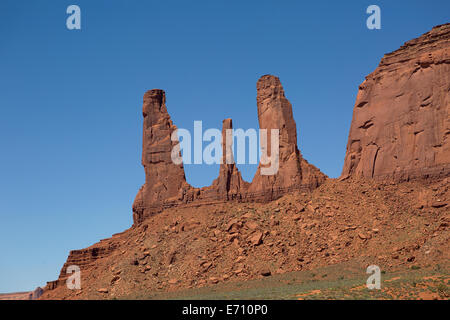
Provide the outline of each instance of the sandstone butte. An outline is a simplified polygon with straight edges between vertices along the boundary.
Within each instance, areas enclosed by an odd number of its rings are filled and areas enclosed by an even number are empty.
[[[145,220],[157,221],[158,213],[175,208],[185,209],[191,207],[192,217],[203,206],[224,203],[268,203],[290,193],[304,195],[323,185],[331,184],[339,186],[355,179],[368,182],[381,180],[398,182],[416,179],[429,180],[447,178],[450,172],[450,120],[449,116],[450,68],[450,23],[436,27],[416,39],[407,42],[397,50],[384,56],[375,71],[370,74],[360,86],[354,108],[342,175],[338,180],[330,179],[303,158],[297,146],[296,126],[291,105],[287,99],[279,79],[271,75],[262,76],[257,83],[257,111],[260,128],[280,130],[280,153],[279,170],[275,176],[263,176],[259,174],[261,163],[251,183],[245,182],[234,164],[222,164],[217,178],[209,187],[193,188],[186,181],[183,165],[175,165],[171,159],[171,151],[174,145],[171,136],[176,127],[171,120],[166,107],[166,97],[163,90],[156,89],[146,92],[143,99],[143,115],[144,119],[142,163],[145,171],[145,183],[140,189],[133,204],[133,227],[122,234],[139,230]],[[117,250],[126,251],[116,242],[103,241],[86,249],[72,251],[62,269],[58,280],[50,282],[46,286],[47,298],[52,297],[51,291],[63,285],[68,276],[65,272],[67,265],[77,264],[83,270]],[[231,119],[224,119],[222,134],[233,125]],[[269,233],[258,233],[258,241]],[[240,224],[235,222],[229,228],[239,228]],[[433,208],[445,208],[446,202],[438,206]],[[344,230],[354,230],[353,226]],[[235,234],[231,240],[236,241]],[[317,253],[324,249],[318,248]]]

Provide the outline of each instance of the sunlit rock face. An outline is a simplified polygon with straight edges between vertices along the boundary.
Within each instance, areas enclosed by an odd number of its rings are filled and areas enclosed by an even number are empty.
[[[267,145],[268,155],[272,161],[271,129],[279,129],[279,160],[272,174],[264,174],[262,169],[270,165],[259,164],[257,171],[251,183],[245,182],[242,178],[237,166],[233,163],[228,163],[224,157],[220,166],[219,175],[213,182],[211,186],[200,188],[195,188],[189,185],[186,181],[183,163],[175,164],[172,160],[172,150],[178,142],[171,139],[172,135],[177,128],[172,122],[166,106],[166,97],[164,91],[159,89],[154,89],[145,93],[143,101],[143,115],[144,119],[142,163],[145,170],[145,183],[140,189],[133,204],[133,218],[135,226],[150,216],[161,211],[166,208],[183,204],[220,201],[268,201],[276,199],[293,190],[313,190],[328,178],[302,157],[297,146],[297,139],[296,126],[293,116],[292,106],[285,96],[283,88],[279,79],[271,75],[264,75],[257,81],[257,113],[259,121],[260,129],[267,129]],[[222,133],[222,140],[223,158],[225,155],[226,129],[232,129],[232,119],[224,119]]]
[[[407,42],[399,49],[384,56],[376,70],[360,85],[354,109],[342,177],[352,176],[368,178],[406,180],[413,178],[424,178],[446,176],[450,171],[450,37],[450,24],[446,24],[434,28],[420,37]]]

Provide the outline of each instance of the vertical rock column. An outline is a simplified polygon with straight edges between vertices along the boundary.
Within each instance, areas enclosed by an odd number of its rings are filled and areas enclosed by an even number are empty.
[[[277,173],[273,175],[261,175],[261,167],[264,166],[260,163],[248,191],[249,196],[263,197],[266,201],[273,199],[285,192],[292,189],[298,189],[303,186],[308,187],[316,187],[327,178],[326,176],[313,166],[307,163],[302,157],[297,146],[297,137],[296,124],[293,118],[292,106],[285,96],[284,91],[279,78],[271,75],[265,75],[260,78],[257,83],[257,105],[258,117],[260,129],[267,129],[267,146],[268,154],[270,157],[271,143],[271,129],[279,129],[279,167]],[[303,176],[303,171],[307,171],[307,175]]]
[[[172,160],[171,155],[173,146],[178,143],[171,140],[172,133],[176,130],[176,126],[172,123],[165,104],[165,95],[164,90],[154,89],[148,91],[144,94],[143,105],[143,115],[144,119],[143,132],[143,143],[142,162],[145,172],[145,183],[138,192],[133,205],[133,217],[135,223],[139,223],[147,216],[153,213],[157,206],[166,202],[181,200],[180,195],[182,196],[184,191],[190,188],[186,181],[183,164],[175,164]]]
[[[232,128],[232,119],[224,119],[222,126],[222,162],[220,166],[219,174],[218,178],[213,181],[212,186],[217,189],[218,198],[229,200],[241,199],[243,191],[248,187],[248,183],[243,180],[239,171],[235,164],[233,158],[233,163],[227,163],[227,130]],[[229,141],[228,153],[230,153],[230,161],[233,157],[231,146],[232,141],[233,140]],[[234,138],[231,135],[230,139]]]

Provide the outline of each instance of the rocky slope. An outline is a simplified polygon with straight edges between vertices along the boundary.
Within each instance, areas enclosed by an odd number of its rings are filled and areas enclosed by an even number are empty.
[[[220,205],[204,205],[197,207],[178,207],[170,208],[145,220],[142,224],[100,242],[85,250],[72,253],[68,264],[78,264],[81,268],[81,290],[68,290],[64,284],[66,276],[64,267],[61,271],[61,283],[52,290],[46,290],[42,299],[86,299],[123,298],[127,296],[177,291],[182,289],[202,287],[225,283],[233,283],[300,270],[315,270],[322,267],[350,262],[359,266],[357,274],[364,276],[366,266],[373,264],[378,265],[385,272],[423,268],[439,265],[448,268],[450,239],[449,224],[450,178],[438,182],[412,181],[398,184],[389,182],[361,181],[351,178],[344,181],[330,179],[312,192],[294,192],[270,203],[251,203],[225,202]]]

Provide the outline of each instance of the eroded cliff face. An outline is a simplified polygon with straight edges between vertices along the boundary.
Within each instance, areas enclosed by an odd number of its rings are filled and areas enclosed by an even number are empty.
[[[222,161],[218,177],[210,186],[202,188],[194,188],[186,182],[183,164],[174,164],[171,157],[172,150],[177,142],[172,141],[171,136],[176,129],[171,120],[166,108],[164,91],[157,89],[148,91],[144,96],[143,110],[144,120],[143,149],[142,161],[146,176],[145,183],[138,192],[133,205],[133,217],[135,225],[140,223],[150,216],[170,207],[192,203],[196,204],[226,201],[268,201],[276,199],[288,192],[295,190],[311,190],[317,187],[327,179],[326,175],[303,159],[297,147],[297,133],[291,105],[284,95],[284,91],[280,81],[277,77],[270,75],[264,75],[257,83],[257,103],[260,128],[268,130],[267,147],[270,157],[271,143],[271,129],[279,129],[279,160],[278,169],[274,175],[262,175],[261,171],[264,166],[260,164],[252,182],[245,182],[235,164]],[[222,141],[225,141],[226,130],[232,128],[232,119],[224,119],[222,133]],[[226,153],[225,146],[222,143],[224,161]]]
[[[354,109],[342,177],[350,176],[382,179],[407,180],[411,178],[423,178],[448,175],[450,171],[450,120],[449,116],[450,106],[450,24],[435,27],[420,37],[407,42],[399,49],[384,56],[376,70],[360,85]]]

